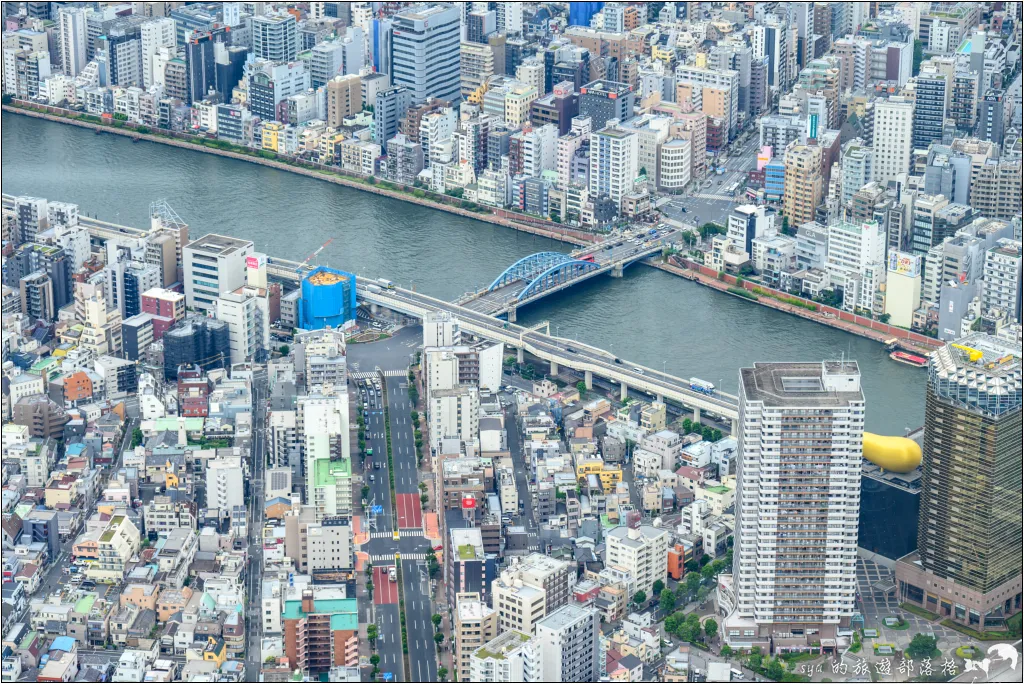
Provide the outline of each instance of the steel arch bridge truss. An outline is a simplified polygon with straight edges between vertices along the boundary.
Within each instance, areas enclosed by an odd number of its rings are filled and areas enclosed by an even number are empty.
[[[493,291],[518,281],[525,281],[528,285],[517,294],[516,300],[520,301],[547,289],[567,282],[585,273],[600,269],[599,265],[593,262],[580,260],[559,252],[541,252],[523,258],[509,267],[489,286],[488,290]]]

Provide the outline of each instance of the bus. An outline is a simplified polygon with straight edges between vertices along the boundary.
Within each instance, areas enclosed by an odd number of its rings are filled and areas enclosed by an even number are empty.
[[[592,254],[586,254],[588,255],[580,256],[579,260],[588,262],[593,263],[596,261],[594,255]]]

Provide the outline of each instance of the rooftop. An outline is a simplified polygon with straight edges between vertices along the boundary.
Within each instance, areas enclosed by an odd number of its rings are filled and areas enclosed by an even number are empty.
[[[852,361],[831,362],[827,361],[819,363],[755,363],[753,368],[740,369],[742,396],[748,401],[762,402],[766,407],[839,407],[864,400],[859,381],[860,376],[858,364]]]
[[[226,256],[236,252],[247,248],[252,249],[253,245],[252,241],[211,233],[210,233],[192,241],[186,245],[186,249],[205,252],[212,255],[219,256]]]
[[[501,660],[505,659],[507,655],[517,649],[531,638],[529,635],[515,630],[511,630],[502,634],[476,650],[472,655],[479,659],[492,659]]]

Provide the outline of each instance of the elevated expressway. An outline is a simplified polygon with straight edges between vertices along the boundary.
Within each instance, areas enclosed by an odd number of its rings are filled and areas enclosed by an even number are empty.
[[[587,387],[592,387],[593,375],[603,377],[620,385],[620,397],[625,399],[630,388],[648,393],[662,400],[672,400],[694,411],[696,416],[706,411],[731,421],[735,430],[738,414],[737,397],[719,392],[710,396],[690,389],[689,381],[615,357],[608,352],[574,341],[545,334],[536,329],[516,325],[450,302],[400,288],[375,292],[366,287],[374,281],[360,278],[357,284],[358,298],[364,302],[419,318],[432,311],[447,311],[458,317],[461,329],[479,337],[503,342],[506,346],[516,349],[520,358],[527,352],[550,363],[552,374],[557,374],[561,365],[582,373]]]

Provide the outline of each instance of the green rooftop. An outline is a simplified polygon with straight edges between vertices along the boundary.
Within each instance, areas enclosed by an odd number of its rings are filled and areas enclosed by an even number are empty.
[[[155,432],[172,431],[177,431],[179,427],[179,421],[182,419],[176,416],[165,417],[154,419],[153,423]],[[189,432],[200,432],[203,428],[205,419],[201,417],[185,417],[184,422],[185,430]]]
[[[31,630],[19,644],[19,648],[25,650],[29,649],[32,644],[35,640],[39,634],[35,630]]]
[[[96,594],[87,594],[78,600],[75,604],[75,612],[82,614],[86,614],[90,613],[97,598]]]
[[[474,652],[474,656],[480,659],[486,659],[490,658],[498,660],[504,660],[507,653],[517,648],[531,638],[530,635],[514,630],[503,634],[500,644],[500,650],[493,650],[489,649],[485,646],[479,648]]]
[[[327,459],[317,459],[314,471],[314,476],[315,486],[322,487],[335,485],[338,478],[351,477],[351,462],[347,460],[332,461]]]
[[[474,545],[466,544],[458,547],[458,551],[460,560],[472,560],[476,558],[476,551]]]
[[[730,491],[730,488],[723,485],[718,485],[710,487],[705,487],[706,491],[716,494],[724,494]]]
[[[331,630],[356,630],[358,626],[358,612],[357,599],[328,599],[314,600],[314,614],[331,614]],[[285,606],[282,615],[282,619],[301,619],[309,615],[302,610],[302,600],[290,600],[285,602]]]

